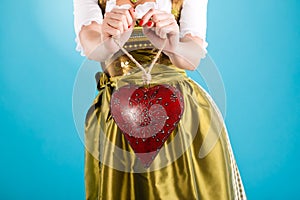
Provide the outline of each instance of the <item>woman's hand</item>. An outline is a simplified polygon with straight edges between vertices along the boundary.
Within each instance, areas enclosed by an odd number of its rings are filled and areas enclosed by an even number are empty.
[[[165,40],[167,40],[166,45],[164,48],[165,51],[174,51],[176,48],[179,42],[179,27],[177,23],[173,14],[153,9],[150,9],[142,18],[140,21],[140,25],[143,26],[143,31],[144,33],[155,47],[160,49]]]
[[[89,59],[98,61],[103,62],[109,58],[115,53],[119,50],[119,46],[115,43],[112,37],[118,38],[119,44],[124,45],[129,38],[133,29],[133,25],[135,20],[135,14],[133,8],[127,9],[118,9],[114,8],[111,12],[107,12],[103,20],[102,24],[98,24],[95,22],[87,26],[83,26],[79,34],[80,40],[84,50],[84,52]]]
[[[202,47],[203,43],[202,39],[196,36],[192,36],[191,34],[186,34],[183,38],[179,39],[179,27],[174,17],[171,13],[167,13],[162,11],[151,9],[144,15],[140,22],[140,25],[143,26],[143,31],[144,33],[155,47],[161,49],[166,39],[166,44],[163,50],[166,55],[168,55],[172,63],[176,66],[183,69],[192,70],[196,69],[200,62],[201,58],[205,57],[206,51]]]
[[[128,31],[132,31],[133,25],[134,27],[135,15],[134,10],[133,8],[127,9],[122,9],[114,8],[109,12],[105,13],[105,14],[102,25],[102,33],[103,41],[111,37],[122,37],[122,33],[123,34]],[[126,41],[130,38],[128,37]]]

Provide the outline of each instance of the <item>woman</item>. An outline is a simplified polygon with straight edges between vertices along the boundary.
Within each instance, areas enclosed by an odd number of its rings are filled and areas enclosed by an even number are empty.
[[[96,75],[99,93],[87,114],[85,130],[86,136],[85,173],[86,199],[214,199],[246,199],[244,190],[222,119],[214,103],[206,92],[192,80],[187,77],[184,70],[193,70],[199,65],[200,59],[205,56],[207,43],[205,41],[207,0],[142,0],[138,1],[120,0],[101,1],[89,0],[74,0],[75,29],[77,36],[77,48],[90,59],[100,62],[104,72]],[[166,137],[166,141],[157,139],[161,146],[158,145],[156,153],[146,160],[133,148],[134,146],[122,129],[116,123],[117,116],[112,116],[114,93],[133,84],[143,88],[145,80],[151,86],[160,85],[175,88],[182,100],[182,114],[172,132]],[[157,56],[158,60],[148,74],[137,66],[148,68]],[[163,134],[162,131],[153,135],[154,139],[157,134]]]

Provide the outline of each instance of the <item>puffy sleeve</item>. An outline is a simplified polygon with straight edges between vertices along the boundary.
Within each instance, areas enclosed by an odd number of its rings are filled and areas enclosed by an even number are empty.
[[[207,17],[207,6],[208,0],[184,0],[181,12],[180,21],[180,37],[182,37],[186,34],[189,33],[193,36],[197,36],[204,40],[203,47],[206,51],[207,45],[206,38]]]
[[[77,46],[76,45],[76,50],[81,52],[81,55],[84,56],[83,50],[80,41],[79,37],[79,33],[83,25],[89,25],[94,21],[100,24],[101,24],[103,20],[103,16],[97,0],[73,0],[74,12],[73,11],[74,17],[74,25],[76,37],[75,39]]]

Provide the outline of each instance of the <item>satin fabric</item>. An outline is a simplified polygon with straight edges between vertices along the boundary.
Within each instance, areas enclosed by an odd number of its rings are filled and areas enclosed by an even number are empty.
[[[213,200],[246,199],[239,172],[232,153],[225,126],[214,103],[206,92],[185,74],[184,70],[179,69],[173,65],[156,64],[152,71],[152,85],[161,84],[169,84],[180,90],[183,94],[185,110],[181,120],[148,169],[143,168],[124,136],[119,130],[112,117],[109,108],[112,92],[123,85],[130,84],[142,85],[142,72],[138,70],[131,70],[131,73],[125,76],[108,77],[105,73],[98,73],[96,76],[99,92],[87,114],[85,128],[85,143],[86,147],[85,156],[85,171],[86,199],[93,200],[99,199],[112,200],[118,199],[123,200],[154,200],[158,199],[167,200],[189,200],[196,199]],[[216,140],[212,142],[209,154],[202,158],[198,157],[203,141],[209,132]]]

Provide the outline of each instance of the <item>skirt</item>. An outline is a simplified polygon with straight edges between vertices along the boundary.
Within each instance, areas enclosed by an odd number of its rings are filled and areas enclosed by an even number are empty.
[[[178,89],[182,94],[184,101],[184,112],[178,124],[156,156],[149,168],[144,167],[139,160],[116,124],[110,112],[110,102],[113,92],[117,89],[128,84],[142,85],[142,72],[137,70],[125,76],[108,77],[105,73],[98,73],[96,76],[99,92],[87,113],[85,125],[85,177],[86,199],[93,200],[171,200],[191,200],[196,199],[213,200],[246,199],[244,189],[228,137],[227,131],[219,111],[214,102],[207,92],[194,81],[187,76],[184,70],[179,69],[172,65],[168,66],[160,64],[156,64],[151,73],[152,77],[151,85],[168,84]]]

